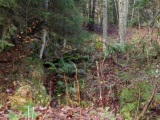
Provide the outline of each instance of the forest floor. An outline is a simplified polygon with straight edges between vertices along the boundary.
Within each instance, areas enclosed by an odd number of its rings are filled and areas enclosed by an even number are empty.
[[[36,120],[46,119],[47,120],[62,120],[66,119],[77,120],[81,118],[81,120],[90,120],[88,119],[96,120],[100,120],[103,115],[113,115],[110,113],[116,114],[120,107],[119,102],[115,99],[109,99],[111,98],[107,97],[115,91],[111,90],[106,93],[105,99],[101,100],[99,93],[96,93],[92,95],[90,95],[93,99],[93,106],[86,109],[81,108],[77,107],[71,107],[63,105],[61,105],[56,108],[49,107],[49,105],[45,106],[46,107],[35,106],[35,110],[38,114],[38,116]],[[23,59],[26,59],[32,52],[25,49],[20,45],[19,46],[13,47],[6,51],[1,52],[0,55],[0,84],[1,82],[0,91],[0,103],[2,106],[0,109],[0,118],[1,120],[5,120],[9,119],[6,116],[10,110],[10,106],[8,104],[9,97],[12,96],[17,88],[15,81],[20,77],[15,77],[15,74],[21,76],[27,76],[31,74],[27,71],[23,73],[23,67],[21,65],[23,61]],[[119,79],[114,77],[115,71],[113,70],[118,69],[121,71],[126,71],[128,70],[127,66],[123,67],[116,65],[112,60],[108,60],[104,62],[104,66],[110,69],[109,72],[105,73],[103,77],[107,80],[106,84],[114,85],[115,83],[118,85],[117,88],[120,89],[124,86],[123,85]],[[139,30],[136,28],[128,28],[126,38],[128,43],[129,42],[134,41],[132,40],[142,39],[146,36],[147,36],[149,32],[155,32],[150,30],[152,29],[146,28],[142,28]],[[118,36],[118,29],[114,27],[113,27],[108,30],[109,37],[114,39],[118,41],[119,37]],[[95,88],[99,87],[99,85],[95,85],[95,82],[93,82],[95,78],[92,78],[92,81],[89,81],[88,86],[85,90],[90,92],[90,88]],[[102,107],[103,106],[109,106],[110,108],[111,113],[109,112],[105,113],[103,109],[98,109]],[[122,117],[118,114],[117,113],[116,118],[118,120],[122,120]],[[50,75],[45,77],[45,78],[49,79],[53,79],[53,75]],[[96,68],[93,68],[92,73],[93,74],[97,74],[96,72]],[[24,117],[19,120],[27,119]],[[16,110],[14,112],[18,114]],[[102,115],[100,114],[103,113]]]

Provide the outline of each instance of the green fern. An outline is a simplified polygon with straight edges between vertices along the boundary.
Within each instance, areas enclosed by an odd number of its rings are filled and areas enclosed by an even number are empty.
[[[57,70],[57,69],[54,63],[51,62],[47,62],[44,64],[49,65],[50,65],[49,70],[53,71],[53,72]]]
[[[3,51],[5,48],[15,46],[13,44],[8,42],[9,41],[1,40],[0,41],[0,51]]]
[[[108,55],[113,54],[120,53],[124,53],[128,51],[128,50],[132,50],[133,46],[134,45],[126,44],[116,43],[114,44],[109,44],[106,52]]]

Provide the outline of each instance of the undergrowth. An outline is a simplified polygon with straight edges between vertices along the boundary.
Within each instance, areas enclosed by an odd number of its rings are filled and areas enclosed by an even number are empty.
[[[36,105],[45,107],[48,103],[50,99],[48,93],[47,95],[46,89],[43,85],[44,72],[42,63],[40,60],[33,58],[29,57],[24,60],[22,60],[19,67],[21,69],[18,72],[13,74],[14,78],[15,78],[14,85],[16,90],[15,91],[13,95],[8,97],[9,101],[7,102],[11,107],[12,109],[9,111],[8,118],[12,120],[16,120],[21,118],[36,119],[37,114],[34,110],[34,106]],[[16,115],[14,110],[18,110],[20,113],[17,114]]]
[[[115,114],[120,113],[125,120],[139,119],[141,118],[148,119],[150,114],[151,114],[150,110],[160,103],[160,95],[157,93],[158,87],[157,87],[154,95],[152,95],[155,85],[155,81],[159,82],[159,65],[160,45],[155,41],[148,41],[143,40],[135,44],[120,44],[116,43],[108,44],[105,56],[101,51],[102,45],[100,41],[95,41],[95,43],[90,43],[92,48],[90,51],[82,52],[78,49],[64,53],[63,55],[50,61],[44,63],[38,59],[32,56],[21,60],[17,65],[20,69],[16,73],[12,73],[14,79],[14,85],[16,90],[13,95],[8,97],[9,101],[8,102],[11,106],[11,108],[21,111],[21,114],[15,115],[13,110],[9,111],[8,117],[13,119],[18,119],[24,117],[28,117],[32,119],[35,119],[37,113],[33,109],[34,105],[46,106],[50,100],[55,99],[53,100],[58,101],[57,105],[51,107],[63,104],[68,105],[74,107],[79,107],[83,108],[88,109],[99,106],[104,108],[99,110],[101,112],[93,111],[92,110],[91,114],[95,114],[101,117],[101,119],[115,119],[115,117],[111,111],[113,109],[116,111]],[[43,86],[45,76],[49,74],[53,74],[55,78],[54,81],[50,80],[50,81],[54,82],[54,90],[50,89],[50,83],[48,80],[48,86]],[[113,101],[117,101],[117,104],[122,107],[116,108],[108,108],[109,104],[112,107],[108,101]],[[113,76],[106,78],[106,76],[113,72]],[[150,103],[148,102],[152,96],[153,98]],[[147,104],[148,106],[147,110],[144,109]],[[48,96],[50,91],[52,95]],[[47,91],[48,87],[50,90]],[[116,79],[118,81],[113,81]]]
[[[137,119],[139,119],[139,116],[141,116],[143,110],[147,103],[148,104],[148,108],[144,111],[149,115],[147,116],[143,116],[143,118],[147,119],[150,115],[151,114],[149,110],[159,104],[159,100],[160,96],[155,90],[155,94],[153,96],[153,100],[151,100],[151,103],[148,103],[152,95],[151,95],[154,89],[153,86],[154,88],[155,81],[159,81],[158,76],[159,76],[159,72],[157,74],[157,71],[159,71],[159,53],[160,46],[157,42],[153,41],[151,43],[149,42],[141,42],[135,45],[134,44],[134,49],[130,49],[130,51],[123,54],[123,60],[127,56],[128,59],[125,59],[125,62],[122,63],[126,65],[125,66],[121,66],[126,68],[126,70],[122,71],[120,71],[116,70],[116,76],[121,79],[124,84],[124,88],[121,90],[120,95],[120,103],[122,107],[121,106],[120,112],[126,120]],[[117,59],[117,61],[122,61],[122,57]]]

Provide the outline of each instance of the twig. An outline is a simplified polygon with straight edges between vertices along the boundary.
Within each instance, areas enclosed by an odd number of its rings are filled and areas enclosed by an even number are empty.
[[[42,117],[42,119],[40,120],[44,120],[46,116],[49,111],[49,108],[48,108],[45,113]]]
[[[51,99],[50,99],[47,104],[46,107],[46,111],[42,116],[41,120],[44,120],[49,110],[51,101],[53,100]]]
[[[100,76],[100,71],[99,73],[100,69],[99,71],[99,65],[98,61],[96,61],[97,71],[97,75],[99,83],[99,87],[100,93],[99,92],[100,96],[100,100],[102,101],[102,84]]]
[[[68,89],[68,85],[65,73],[64,76],[64,77],[66,89],[66,102],[68,106],[69,104],[69,94]]]
[[[49,93],[51,100],[53,96],[53,85],[52,87],[53,83],[50,79],[50,88]]]
[[[140,104],[140,100],[141,96],[140,92],[140,88],[139,87],[139,92],[138,101],[137,110],[135,116],[136,119],[138,114]]]
[[[80,109],[79,108],[80,116],[80,120],[81,120],[82,111],[81,110],[81,100],[80,91],[80,87],[78,79],[78,71],[76,66],[73,62],[73,64],[76,70],[76,75],[75,76],[77,83],[77,91],[78,101]]]
[[[30,116],[30,109],[28,105],[27,109],[28,107],[28,120],[29,120]]]

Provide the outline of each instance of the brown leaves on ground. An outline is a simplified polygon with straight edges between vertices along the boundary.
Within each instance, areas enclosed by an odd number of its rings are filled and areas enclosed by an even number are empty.
[[[82,109],[79,107],[71,108],[73,107],[66,106],[62,106],[58,108],[44,107],[36,106],[32,109],[38,114],[36,118],[36,120],[110,120],[110,116],[111,117],[113,118],[113,114],[110,112],[105,112],[105,110],[101,108],[91,108],[88,110]],[[8,110],[9,110],[8,106],[7,106],[0,108],[0,119],[3,120],[10,120],[7,118]],[[27,117],[23,117],[18,120],[32,120],[32,119]],[[116,119],[117,120],[122,120],[122,119],[119,114],[118,116],[117,114]],[[18,112],[14,111],[15,114],[19,114]]]

